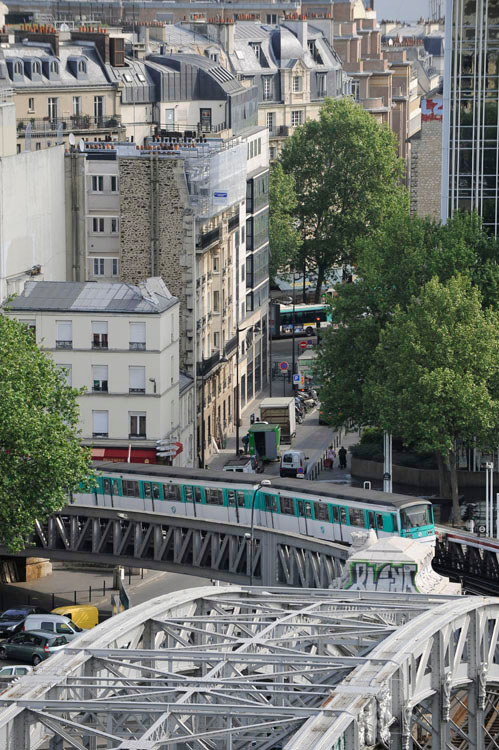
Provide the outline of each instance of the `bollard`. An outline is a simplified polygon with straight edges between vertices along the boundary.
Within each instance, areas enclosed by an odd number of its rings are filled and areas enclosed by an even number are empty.
[[[74,594],[74,603],[76,606],[77,602],[77,593],[75,589]]]
[[[107,595],[106,594],[106,582],[104,578],[103,583],[103,596]]]
[[[89,589],[89,602],[91,602],[92,598],[92,588],[90,584]]]
[[[55,595],[56,594],[52,593],[52,604],[51,609],[53,610],[55,607]]]

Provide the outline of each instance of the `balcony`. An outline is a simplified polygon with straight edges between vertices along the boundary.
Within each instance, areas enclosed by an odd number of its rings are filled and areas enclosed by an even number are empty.
[[[233,352],[237,347],[237,334],[231,338],[227,343],[225,347],[225,352],[226,356],[227,356]]]
[[[145,387],[141,388],[129,388],[129,393],[132,394],[145,394],[146,390],[145,391]]]
[[[220,351],[217,351],[210,357],[197,362],[197,377],[204,377],[219,363],[221,359],[221,355]]]
[[[233,231],[239,227],[239,213],[237,213],[237,214],[230,218],[228,222],[228,228],[229,232]]]
[[[121,129],[121,115],[116,115],[97,117],[92,117],[88,115],[77,115],[65,118],[17,118],[17,135],[24,138],[27,126],[31,124],[31,135],[36,136],[50,135],[51,134],[55,135],[61,126],[63,131],[77,133],[84,133],[92,131],[116,131]]]
[[[56,349],[63,349],[70,350],[73,348],[72,345],[72,340],[69,341],[65,340],[56,340]]]
[[[129,345],[129,349],[135,351],[145,351],[146,347],[146,343],[144,342],[130,342]]]
[[[198,249],[205,250],[220,241],[220,227],[217,228],[202,234],[200,240],[197,245]]]

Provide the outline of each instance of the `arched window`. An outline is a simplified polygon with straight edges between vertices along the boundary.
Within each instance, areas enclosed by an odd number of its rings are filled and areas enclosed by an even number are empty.
[[[86,67],[86,63],[84,60],[80,60],[78,63],[78,72],[85,73],[86,73],[87,69]]]
[[[14,67],[14,73],[17,74],[22,75],[23,73],[23,65],[22,63],[18,61],[19,62],[15,62]]]
[[[32,66],[32,69],[33,73],[37,74],[41,74],[41,66],[40,62],[36,61],[35,61]]]
[[[50,72],[52,73],[56,73],[56,75],[59,71],[59,66],[57,62],[58,61],[51,61],[50,66]]]

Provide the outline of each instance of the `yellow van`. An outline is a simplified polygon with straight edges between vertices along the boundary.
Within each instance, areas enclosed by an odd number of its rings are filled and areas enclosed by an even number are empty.
[[[99,613],[97,607],[90,605],[69,605],[56,608],[52,610],[52,614],[56,614],[66,616],[82,629],[90,629],[97,625],[99,620]]]

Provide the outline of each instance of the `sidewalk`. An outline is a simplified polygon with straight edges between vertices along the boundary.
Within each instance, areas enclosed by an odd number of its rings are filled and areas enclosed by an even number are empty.
[[[351,446],[357,444],[360,440],[359,430],[347,431],[343,429],[335,433],[335,440],[334,444],[336,453],[338,454],[338,450],[342,445],[347,451],[347,469],[339,469],[339,458],[334,459],[334,465],[332,469],[325,469],[319,474],[318,481],[329,481],[350,484],[352,480],[351,473],[351,454],[350,450]]]

